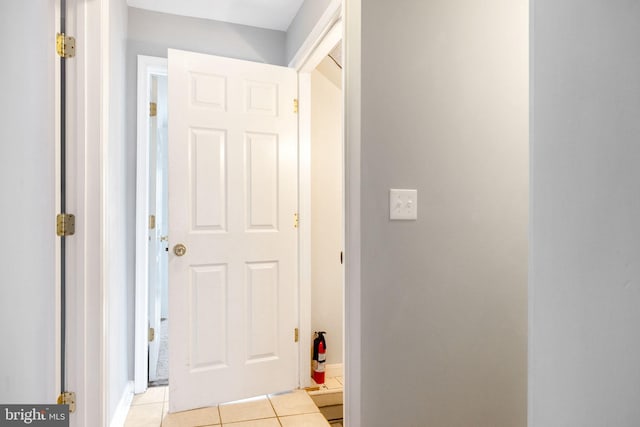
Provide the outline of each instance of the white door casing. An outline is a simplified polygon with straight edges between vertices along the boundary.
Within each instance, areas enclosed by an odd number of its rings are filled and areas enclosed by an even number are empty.
[[[297,386],[298,359],[294,333],[298,320],[297,229],[294,222],[297,206],[297,119],[292,107],[297,89],[297,73],[288,68],[174,50],[169,50],[169,229],[170,407],[172,412],[291,389]],[[185,256],[175,256],[172,248],[183,243],[187,249]]]

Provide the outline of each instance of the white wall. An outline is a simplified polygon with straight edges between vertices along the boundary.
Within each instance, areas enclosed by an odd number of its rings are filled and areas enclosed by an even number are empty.
[[[527,267],[528,177],[528,2],[524,0],[446,0],[389,2],[381,0],[362,1],[362,103],[361,190],[362,426],[525,427],[527,406]],[[389,222],[389,188],[417,188],[419,220],[411,222]],[[352,77],[346,81],[346,90],[358,83]],[[553,422],[538,426],[569,425]]]
[[[55,313],[56,283],[55,250],[58,240],[55,234],[55,136],[54,113],[55,109],[54,88],[54,3],[47,0],[29,0],[25,1],[0,3],[0,25],[3,35],[0,39],[0,46],[3,52],[16,52],[16,41],[19,41],[19,52],[3,65],[0,74],[0,191],[3,200],[0,212],[4,242],[0,247],[0,340],[2,347],[0,354],[0,403],[54,403],[59,391],[56,387],[56,317]]]
[[[312,294],[311,323],[312,331],[326,331],[327,353],[327,364],[342,364],[343,357],[343,271],[339,256],[343,249],[342,230],[342,205],[343,201],[342,186],[342,169],[343,165],[342,146],[342,94],[340,89],[316,69],[311,75],[311,285]]]
[[[531,140],[532,174],[530,309],[530,426],[632,427],[640,425],[640,260],[640,205],[639,201],[640,161],[640,53],[638,49],[640,12],[637,3],[624,1],[572,0],[568,1],[534,0],[532,4],[532,136]]]
[[[134,267],[133,257],[129,256],[132,252],[131,241],[123,229],[123,225],[127,224],[127,214],[131,208],[128,204],[127,193],[127,157],[125,122],[126,115],[125,72],[127,29],[127,6],[125,0],[109,1],[109,104],[106,185],[106,201],[107,211],[105,240],[106,248],[106,297],[108,301],[107,322],[109,335],[107,341],[108,349],[107,372],[108,378],[107,413],[110,420],[132,376],[133,352],[133,321],[126,314],[132,309],[133,301],[129,299],[129,291],[133,285],[131,272]]]
[[[289,63],[302,45],[331,1],[332,0],[305,0],[287,30],[286,39],[286,63]]]

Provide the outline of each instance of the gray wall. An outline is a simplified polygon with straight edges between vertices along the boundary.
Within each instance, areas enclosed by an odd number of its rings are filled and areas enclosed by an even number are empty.
[[[55,170],[54,155],[55,139],[54,116],[54,18],[53,3],[48,0],[29,0],[24,2],[0,2],[1,52],[16,52],[16,41],[19,41],[19,52],[3,65],[0,72],[0,193],[3,199],[0,220],[3,225],[4,244],[0,246],[0,373],[0,403],[39,403],[54,402],[59,390],[55,389],[55,357],[55,246],[58,240],[55,235]]]
[[[532,175],[530,310],[530,426],[537,426],[628,427],[640,425],[640,326],[640,198],[640,119],[640,25],[640,6],[637,2],[588,0],[534,0],[532,10],[532,137],[531,141]]]
[[[140,54],[166,57],[167,48],[179,49],[233,58],[278,65],[286,65],[285,48],[286,33],[279,31],[258,28],[203,19],[171,15],[134,8],[129,8],[129,23],[128,27],[129,45],[128,56]],[[136,62],[134,60],[133,65],[135,69]]]
[[[527,263],[528,193],[528,2],[524,0],[446,0],[389,2],[381,0],[362,1],[362,150],[361,154],[362,300],[362,426],[524,427],[527,414]],[[389,222],[389,188],[417,188],[419,219],[414,222]]]
[[[302,45],[331,1],[332,0],[305,0],[298,11],[292,22],[287,30],[286,41],[286,63],[289,63]]]

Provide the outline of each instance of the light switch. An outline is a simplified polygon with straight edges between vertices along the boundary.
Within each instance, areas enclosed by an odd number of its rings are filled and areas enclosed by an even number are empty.
[[[417,220],[417,190],[413,189],[390,189],[390,194],[389,198],[390,204],[390,220]]]

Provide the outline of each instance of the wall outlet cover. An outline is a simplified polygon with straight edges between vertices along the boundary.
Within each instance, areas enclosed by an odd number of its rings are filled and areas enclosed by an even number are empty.
[[[389,198],[390,220],[417,220],[417,189],[390,189]]]

